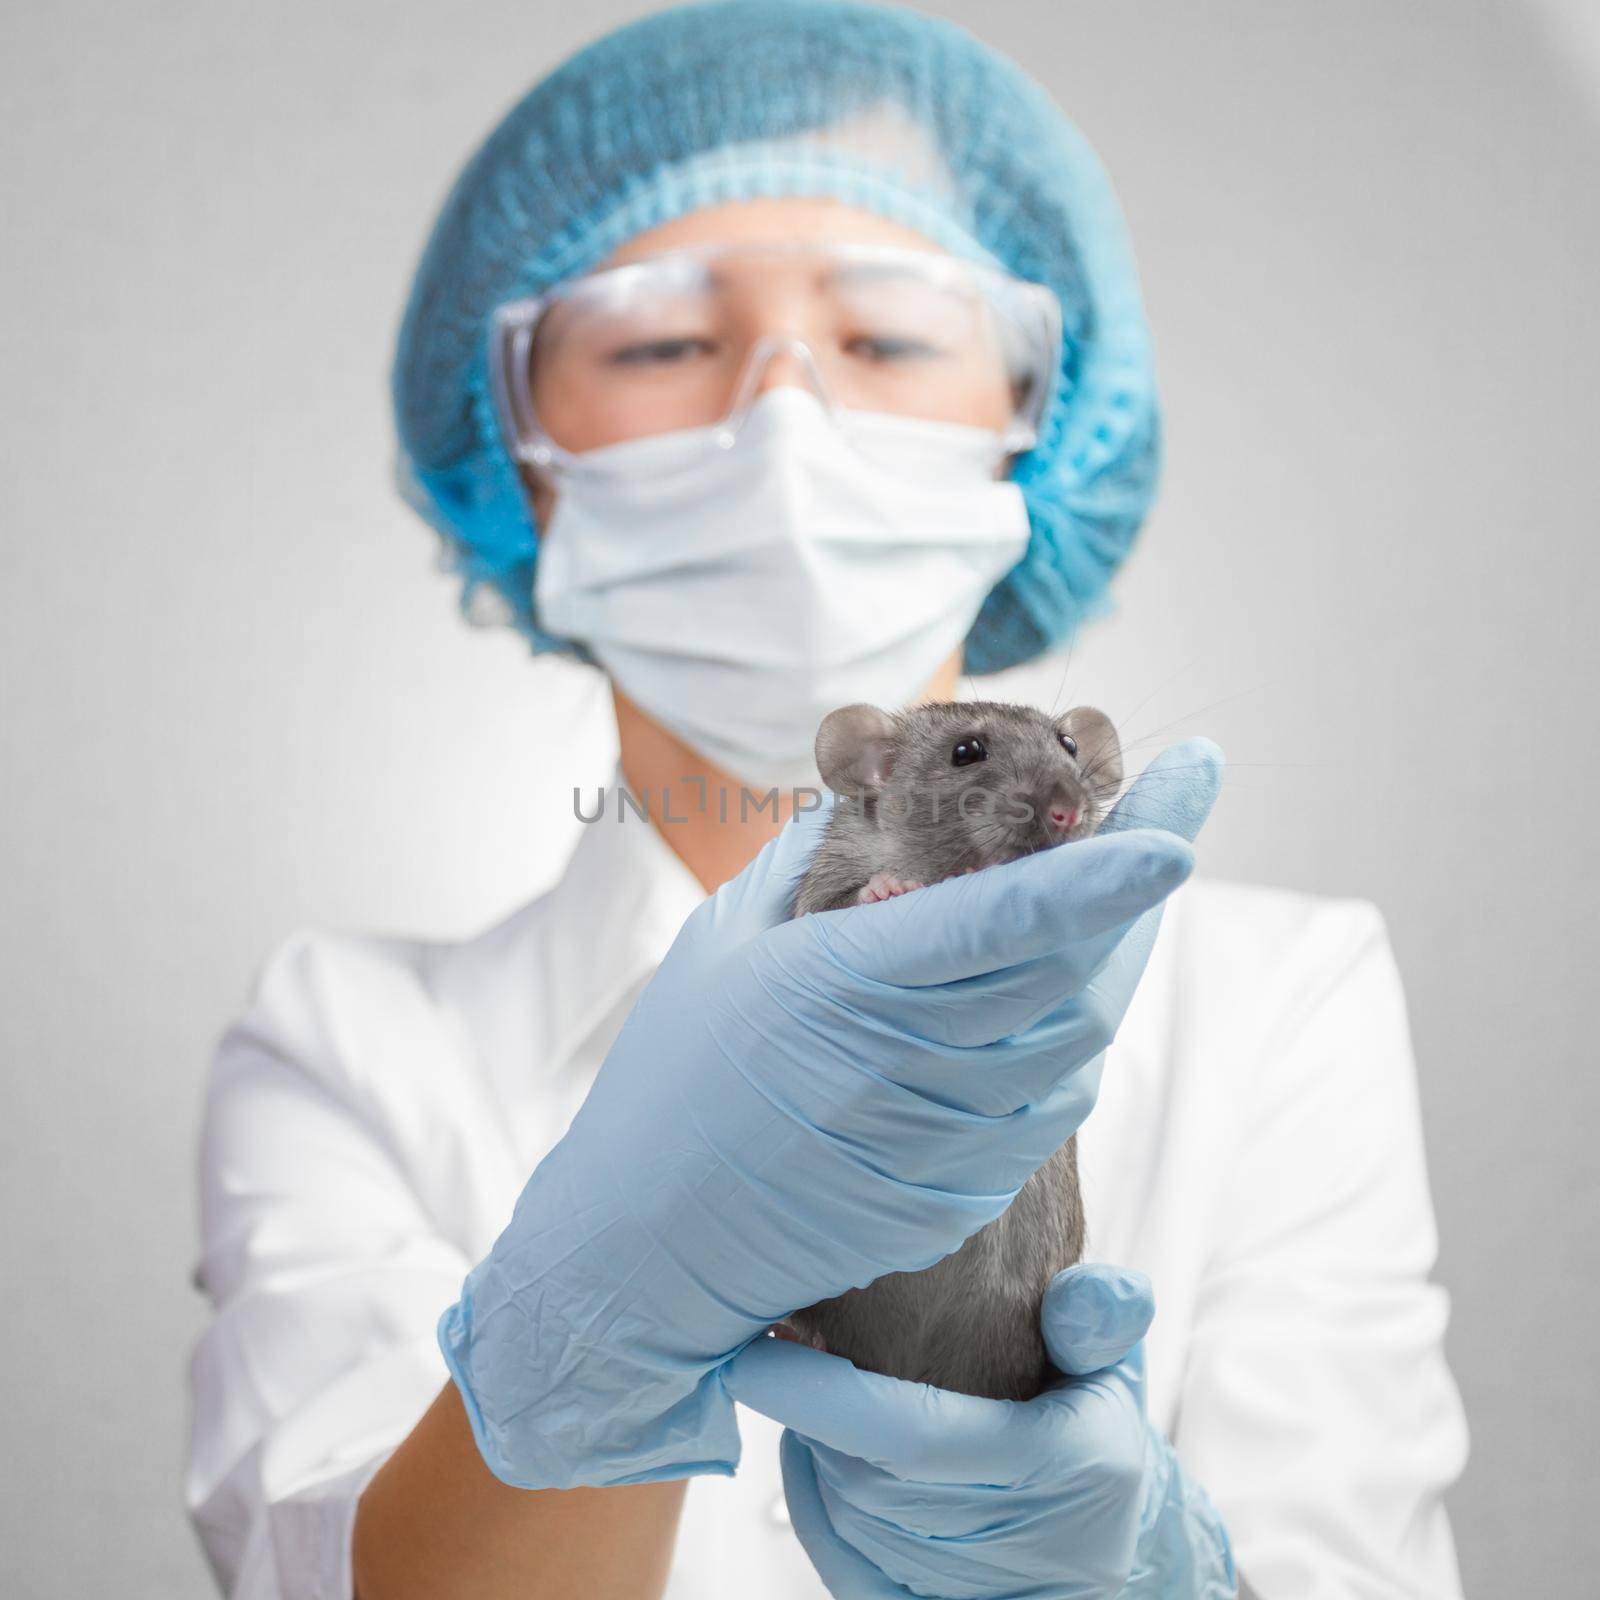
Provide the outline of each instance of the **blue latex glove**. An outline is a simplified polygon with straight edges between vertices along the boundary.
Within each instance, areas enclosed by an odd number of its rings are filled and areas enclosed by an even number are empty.
[[[1154,909],[1192,870],[1190,844],[1216,796],[1222,763],[1214,745],[1198,739],[1168,750],[1134,784],[1098,836],[879,903],[788,920],[789,900],[822,832],[820,814],[798,819],[689,918],[621,1030],[571,1128],[533,1173],[507,1227],[440,1321],[439,1340],[485,1462],[506,1483],[528,1488],[612,1484],[733,1470],[739,1450],[736,1421],[718,1371],[730,1355],[787,1313],[895,1271],[931,1266],[1005,1209],[1027,1178],[1082,1122],[1095,1101],[1102,1055],[1124,1013],[1155,937]]]
[[[918,1595],[950,1600],[1086,1600],[1090,1596],[1145,1600],[1232,1600],[1238,1589],[1229,1540],[1205,1492],[1186,1478],[1168,1443],[1146,1420],[1142,1337],[1154,1311],[1147,1277],[1115,1268],[1080,1266],[1058,1275],[1046,1293],[1041,1322],[1051,1360],[1066,1376],[1029,1403],[993,1401],[871,1374],[803,1345],[765,1338],[750,1345],[725,1368],[725,1384],[734,1398],[785,1424],[780,1456],[793,1527],[826,1586],[838,1600],[904,1600]]]

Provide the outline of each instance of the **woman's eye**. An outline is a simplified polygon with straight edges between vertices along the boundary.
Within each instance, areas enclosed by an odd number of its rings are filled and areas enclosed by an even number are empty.
[[[611,365],[636,366],[680,363],[696,356],[709,353],[714,349],[711,341],[701,337],[686,336],[658,339],[623,346],[613,351],[607,359]]]
[[[871,362],[884,363],[926,359],[939,355],[937,348],[926,341],[915,337],[879,335],[875,336],[859,336],[846,342],[847,352]]]
[[[952,766],[961,767],[986,760],[988,752],[981,739],[975,736],[969,736],[958,742],[954,747],[952,753]]]
[[[1064,732],[1059,735],[1060,743],[1069,756],[1076,758],[1078,754],[1078,743],[1070,734]]]

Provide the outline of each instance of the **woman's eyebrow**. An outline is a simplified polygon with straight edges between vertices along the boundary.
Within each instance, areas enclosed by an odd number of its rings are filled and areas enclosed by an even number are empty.
[[[973,288],[958,276],[940,274],[932,275],[917,271],[902,263],[887,261],[840,262],[830,272],[829,281],[844,287],[859,285],[870,287],[885,285],[908,287],[924,294],[938,294],[957,304],[969,305],[974,297]]]
[[[942,293],[957,301],[969,302],[973,291],[957,277],[931,276],[900,262],[873,260],[843,260],[818,264],[806,274],[813,287],[824,288],[900,283]],[[685,294],[699,288],[717,292],[742,284],[749,278],[760,276],[720,264],[708,264],[699,283],[682,287]],[[791,264],[780,263],[787,270]]]
[[[566,339],[582,332],[591,324],[626,315],[637,308],[637,295],[627,290],[619,289],[613,293],[590,299],[582,296],[556,300],[540,319],[536,337],[536,348],[556,349]],[[705,299],[710,286],[705,279],[676,281],[660,297],[661,303],[682,305]]]

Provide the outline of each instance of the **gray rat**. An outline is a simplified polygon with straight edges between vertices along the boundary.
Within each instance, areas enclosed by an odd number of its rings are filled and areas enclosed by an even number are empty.
[[[792,903],[794,916],[875,901],[1088,836],[1099,826],[1123,777],[1120,742],[1108,717],[1092,707],[1078,707],[1055,718],[1029,707],[981,701],[914,705],[894,714],[860,703],[835,710],[822,722],[816,742],[817,770],[840,799]],[[1034,1173],[1005,1212],[944,1259],[923,1271],[893,1274],[792,1314],[786,1324],[797,1337],[873,1371],[990,1398],[1027,1399],[1036,1395],[1052,1375],[1038,1325],[1042,1296],[1052,1277],[1082,1256],[1084,1225],[1073,1138]]]

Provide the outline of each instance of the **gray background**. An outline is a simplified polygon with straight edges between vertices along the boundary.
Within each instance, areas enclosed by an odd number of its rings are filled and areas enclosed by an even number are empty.
[[[0,337],[5,573],[0,603],[5,806],[0,1150],[5,1448],[0,1454],[0,1586],[19,1596],[202,1596],[209,1586],[179,1507],[186,1354],[204,1313],[189,1287],[195,1119],[209,1050],[267,948],[301,924],[467,934],[543,883],[570,835],[569,784],[604,772],[611,731],[588,679],[459,623],[425,531],[391,497],[384,381],[399,303],[431,212],[465,152],[530,79],[632,6],[64,3],[13,9],[1,58],[5,245]],[[1209,872],[1376,900],[1386,911],[1411,996],[1458,1371],[1475,1443],[1453,1514],[1471,1592],[1577,1594],[1600,1568],[1593,1333],[1597,1307],[1593,957],[1596,634],[1596,267],[1600,22],[1572,5],[1216,0],[1190,5],[986,1],[945,7],[1038,71],[1102,149],[1130,210],[1159,344],[1172,432],[1165,500],[1120,588],[1121,613],[1083,640],[1073,677],[1156,748],[1167,732],[1209,731],[1235,761],[1201,858]],[[1053,697],[1058,663],[1031,681]]]

